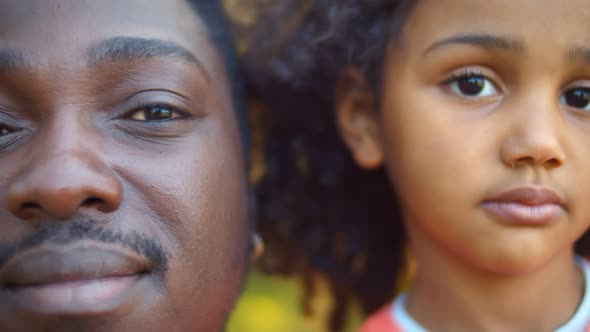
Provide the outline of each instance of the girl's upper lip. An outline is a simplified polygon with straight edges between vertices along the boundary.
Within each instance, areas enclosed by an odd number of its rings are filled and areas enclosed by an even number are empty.
[[[535,206],[549,204],[561,205],[564,208],[565,202],[561,195],[554,190],[546,187],[538,186],[521,186],[501,192],[485,200],[484,203],[489,203],[493,202],[498,203],[516,203],[529,206]]]

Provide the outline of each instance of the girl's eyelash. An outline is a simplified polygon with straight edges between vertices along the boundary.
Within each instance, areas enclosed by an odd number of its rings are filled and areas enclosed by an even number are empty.
[[[473,69],[467,69],[459,71],[453,73],[447,78],[443,81],[443,85],[448,85],[457,80],[462,78],[471,77],[483,77],[487,78],[487,76],[485,75],[480,71]]]

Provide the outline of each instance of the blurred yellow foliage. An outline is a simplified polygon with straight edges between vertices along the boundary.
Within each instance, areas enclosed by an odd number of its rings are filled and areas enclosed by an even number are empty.
[[[324,283],[319,280],[318,287],[318,294],[312,303],[314,315],[310,317],[304,316],[301,309],[301,300],[302,292],[300,284],[295,278],[286,278],[269,276],[253,269],[247,281],[245,290],[241,297],[229,322],[227,332],[326,332],[326,319],[332,306],[332,300]],[[349,326],[345,332],[354,332],[361,320],[358,310],[351,313],[349,319]]]

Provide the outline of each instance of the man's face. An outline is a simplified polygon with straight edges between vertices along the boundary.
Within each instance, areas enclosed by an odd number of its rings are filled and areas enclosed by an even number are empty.
[[[247,218],[246,189],[242,153],[224,68],[202,22],[184,0],[110,0],[92,1],[70,0],[1,0],[0,11],[0,331],[216,331],[221,329],[239,290],[247,261]]]

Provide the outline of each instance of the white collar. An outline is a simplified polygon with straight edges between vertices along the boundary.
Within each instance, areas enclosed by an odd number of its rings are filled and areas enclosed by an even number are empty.
[[[582,270],[585,282],[585,286],[584,295],[581,303],[573,317],[565,324],[559,328],[554,332],[576,332],[585,331],[589,324],[590,320],[590,265],[587,261],[580,257],[576,256],[576,263]],[[426,332],[428,331],[424,328],[410,316],[406,309],[406,294],[402,293],[395,300],[390,311],[393,319],[403,331],[412,332]]]

